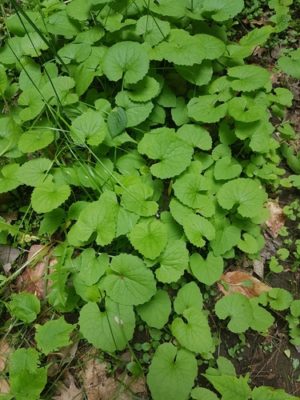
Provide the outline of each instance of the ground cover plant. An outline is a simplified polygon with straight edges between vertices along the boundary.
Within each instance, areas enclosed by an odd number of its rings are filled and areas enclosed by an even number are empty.
[[[286,111],[293,106],[293,92],[274,79],[279,72],[299,80],[299,49],[283,51],[273,68],[262,67],[255,59],[258,49],[286,29],[292,1],[274,0],[267,5],[271,16],[262,26],[253,28],[243,35],[237,33],[237,23],[245,5],[242,0],[74,0],[67,2],[57,0],[1,2],[0,89],[2,112],[0,119],[0,204],[0,242],[8,260],[0,274],[1,308],[0,399],[102,399],[205,400],[295,400],[300,390],[256,384],[249,370],[236,373],[237,347],[223,351],[226,334],[242,343],[250,333],[262,338],[272,338],[276,327],[289,335],[290,347],[286,351],[296,371],[299,366],[299,355],[291,357],[291,347],[296,354],[300,344],[300,293],[269,282],[263,283],[264,273],[258,273],[257,266],[266,247],[266,226],[279,241],[264,268],[278,277],[289,268],[296,276],[299,268],[300,244],[288,231],[297,228],[300,206],[296,198],[276,213],[274,200],[283,187],[295,194],[300,188],[300,162],[297,135]],[[98,375],[91,380],[77,370],[87,370],[87,363]],[[140,379],[146,383],[140,391],[133,383]],[[58,385],[64,375],[69,383],[62,388]],[[240,268],[242,260],[247,260],[249,268]]]

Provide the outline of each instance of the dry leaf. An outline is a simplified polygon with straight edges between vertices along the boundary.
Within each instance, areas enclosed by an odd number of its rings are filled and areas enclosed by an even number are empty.
[[[88,361],[82,377],[85,393],[88,400],[132,400],[134,394],[146,393],[146,386],[144,378],[136,378],[130,377],[126,374],[123,374],[115,378],[107,376],[107,363],[98,361],[94,359]]]
[[[2,339],[0,342],[0,372],[2,372],[5,370],[7,361],[9,356],[12,351],[8,343],[5,339]]]
[[[53,400],[83,400],[83,395],[82,390],[78,388],[75,384],[74,377],[69,373],[67,373],[64,382],[58,385],[58,389],[57,393],[53,398]]]
[[[262,293],[268,291],[272,289],[271,287],[263,283],[248,273],[241,271],[234,271],[232,272],[228,272],[222,275],[220,281],[221,281],[218,285],[220,291],[225,295],[233,293],[240,293],[250,298],[259,296]],[[225,281],[225,285],[221,284]]]
[[[17,278],[16,284],[18,291],[25,291],[30,293],[34,293],[39,299],[45,298],[47,285],[46,274],[47,276],[47,269],[57,263],[57,261],[53,256],[51,259],[51,254],[46,254],[43,259],[43,261],[38,262],[33,266],[28,266],[21,275]],[[39,245],[34,245],[30,248],[27,261],[34,260],[35,256],[45,248],[45,246]]]
[[[0,394],[6,394],[10,392],[10,387],[6,379],[2,378],[0,378]]]
[[[267,221],[266,222],[267,227],[269,228],[270,232],[275,239],[277,237],[280,230],[284,225],[285,223],[285,217],[282,209],[277,202],[273,201],[268,201],[267,206],[270,215]]]
[[[264,277],[264,262],[260,260],[254,260],[253,263],[253,270],[257,276],[258,276],[263,279]]]
[[[18,257],[20,254],[20,250],[17,249],[10,246],[4,245],[0,245],[0,263],[5,273],[8,274],[14,262]]]

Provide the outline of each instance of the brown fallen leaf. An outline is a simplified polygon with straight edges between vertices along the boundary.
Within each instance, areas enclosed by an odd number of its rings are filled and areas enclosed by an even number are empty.
[[[280,229],[284,226],[285,222],[285,217],[282,209],[277,202],[271,200],[267,202],[267,207],[269,211],[270,216],[266,222],[266,226],[269,228],[271,235],[275,238],[278,236]]]
[[[257,297],[262,293],[271,290],[272,288],[246,272],[237,270],[237,271],[228,272],[222,275],[220,281],[218,285],[219,290],[225,295],[233,293],[240,293],[248,297],[248,298]]]
[[[116,378],[108,376],[107,369],[108,365],[104,362],[99,362],[96,358],[88,361],[82,375],[83,385],[86,397],[89,400],[132,400],[134,394],[146,393],[146,386],[144,378],[136,378],[130,377],[126,374],[120,375]]]
[[[17,259],[20,254],[20,250],[17,249],[7,245],[0,245],[0,263],[5,273],[8,274],[11,269],[12,265],[16,259]]]
[[[0,377],[0,394],[6,394],[10,392],[10,387],[6,379]]]
[[[51,257],[51,253],[46,252],[50,249],[46,246],[38,245],[32,245],[29,251],[27,261],[32,260],[33,264],[29,265],[19,277],[17,278],[16,285],[18,291],[24,291],[35,294],[39,299],[43,299],[46,295],[47,283],[47,272],[48,268],[56,264],[57,260],[53,257]],[[40,259],[40,257],[36,257],[37,254],[41,254],[45,249],[46,253],[43,257],[43,260],[38,262],[34,263],[34,258]]]
[[[83,400],[83,394],[82,389],[80,389],[76,386],[74,378],[70,373],[67,373],[65,377],[64,382],[61,382],[58,386],[57,394],[53,397],[53,400]]]
[[[8,358],[12,350],[9,344],[5,339],[1,339],[0,342],[0,372],[2,372],[5,370]]]

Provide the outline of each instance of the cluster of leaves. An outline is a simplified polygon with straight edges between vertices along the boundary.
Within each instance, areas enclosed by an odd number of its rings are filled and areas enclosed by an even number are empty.
[[[148,384],[154,400],[188,398],[197,375],[197,357],[212,358],[217,341],[211,330],[201,291],[219,281],[226,261],[243,252],[255,259],[265,244],[259,227],[267,217],[265,184],[277,185],[284,170],[278,167],[280,144],[273,134],[275,129],[270,120],[273,115],[279,120],[277,130],[285,132],[284,109],[292,104],[292,92],[283,88],[272,89],[271,72],[256,65],[247,65],[246,60],[257,46],[262,46],[276,29],[271,25],[254,29],[236,43],[228,40],[225,24],[242,10],[244,1],[138,0],[73,0],[67,3],[38,1],[27,11],[12,0],[15,10],[4,22],[9,35],[0,51],[0,93],[6,112],[0,117],[0,148],[3,161],[0,173],[0,193],[23,191],[23,206],[30,206],[41,219],[38,235],[48,239],[54,234],[63,242],[53,251],[58,263],[52,267],[47,301],[58,313],[79,310],[79,327],[82,337],[98,349],[109,353],[124,350],[133,338],[137,321],[142,321],[148,328],[167,329],[174,343],[160,343],[148,371]],[[286,293],[277,288],[261,298],[250,300],[239,294],[228,295],[216,302],[215,311],[220,320],[230,317],[228,328],[237,333],[250,329],[265,333],[275,320],[265,308],[268,304],[275,310],[286,310]],[[10,371],[11,393],[8,397],[38,399],[46,381],[47,368],[38,366],[39,353],[33,349],[19,349],[12,356]],[[287,395],[264,388],[251,391],[245,378],[225,377],[217,373],[206,373],[207,379],[225,399],[284,399]],[[71,333],[76,327],[59,318],[36,326],[35,342],[38,350],[45,355],[69,344]],[[25,323],[33,323],[40,310],[40,303],[33,295],[22,293],[12,297],[8,305],[11,314]],[[23,228],[19,220],[13,227],[0,223],[1,241]],[[197,388],[191,394],[194,399],[203,398],[203,389]],[[218,398],[211,392],[207,398]]]

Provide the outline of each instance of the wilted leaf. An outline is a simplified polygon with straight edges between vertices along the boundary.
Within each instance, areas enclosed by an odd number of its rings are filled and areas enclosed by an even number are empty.
[[[6,367],[7,361],[9,356],[12,351],[8,343],[5,339],[2,339],[0,342],[0,373],[4,371]],[[2,393],[1,391],[0,389],[0,393]]]
[[[228,272],[222,275],[219,283],[218,284],[219,290],[225,295],[233,293],[240,293],[244,295],[249,298],[256,297],[260,295],[261,293],[266,292],[272,289],[271,287],[258,280],[258,279],[247,273],[242,271],[234,271],[232,272]]]
[[[282,209],[276,201],[271,200],[267,202],[267,207],[269,211],[270,216],[266,222],[267,227],[269,228],[270,232],[275,239],[277,237],[280,230],[284,225],[285,223],[285,217]]]
[[[57,394],[53,397],[53,400],[82,400],[83,398],[83,394],[82,390],[78,388],[75,384],[74,377],[69,373],[66,374],[66,379],[59,385],[58,386]]]

